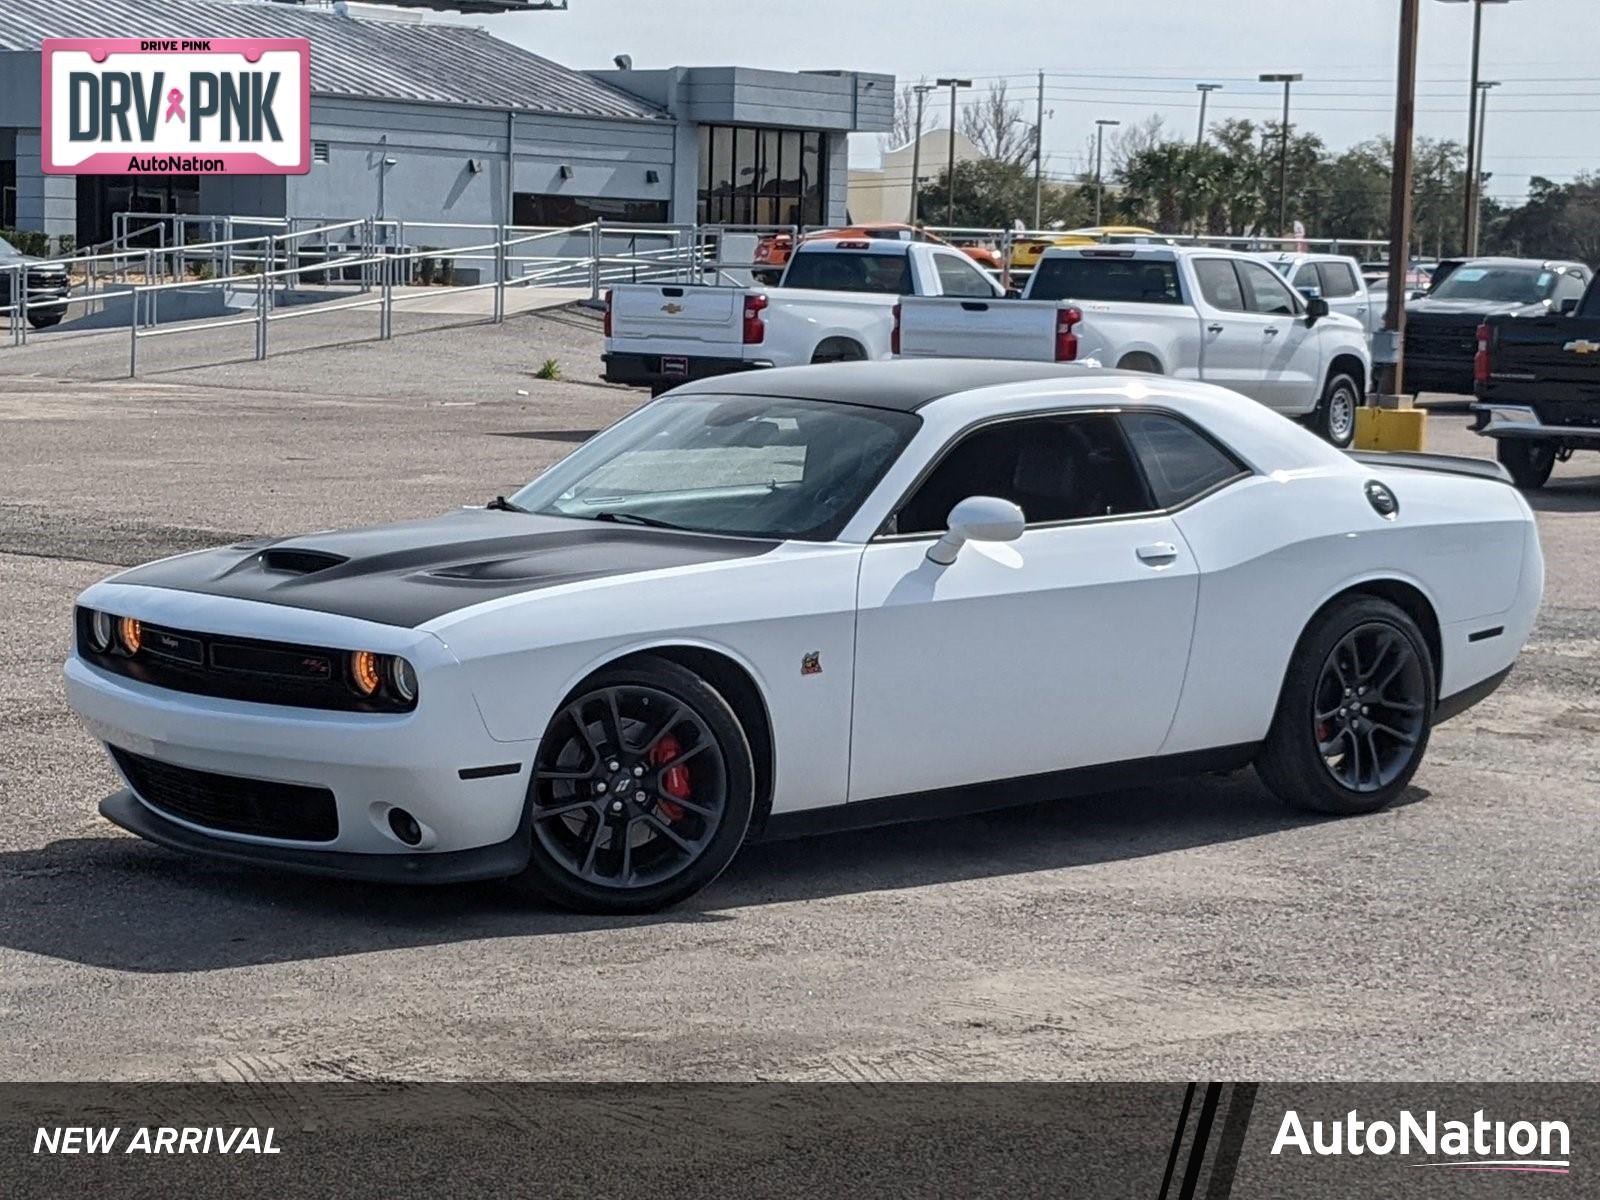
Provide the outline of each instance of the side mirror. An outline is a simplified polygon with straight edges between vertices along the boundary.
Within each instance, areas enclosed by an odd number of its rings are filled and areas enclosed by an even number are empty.
[[[949,565],[955,561],[962,546],[968,541],[995,542],[1010,542],[1021,537],[1026,527],[1026,518],[1020,507],[1007,500],[986,496],[974,496],[958,502],[951,511],[947,520],[947,532],[927,552],[928,560],[940,565]]]
[[[1580,302],[1579,298],[1571,297],[1562,300],[1560,306],[1560,311],[1561,315],[1571,315],[1577,311]]]
[[[1006,299],[1021,299],[1023,295],[1022,289],[1015,287],[1010,287],[1005,290],[1004,295]]]
[[[1307,325],[1313,325],[1318,321],[1328,316],[1331,310],[1328,302],[1319,295],[1306,301]]]
[[[1408,298],[1410,300],[1420,300],[1425,298],[1429,295],[1428,291],[1421,289],[1410,291]]]

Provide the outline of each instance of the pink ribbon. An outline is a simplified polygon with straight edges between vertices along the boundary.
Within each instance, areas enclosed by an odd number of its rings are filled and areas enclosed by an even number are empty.
[[[168,95],[169,104],[164,120],[169,123],[175,117],[181,121],[187,120],[182,106],[183,94],[179,88],[173,88]]]

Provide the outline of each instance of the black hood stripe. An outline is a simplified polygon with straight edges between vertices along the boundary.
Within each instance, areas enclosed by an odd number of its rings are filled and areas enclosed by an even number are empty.
[[[137,567],[114,578],[116,582],[238,598],[352,617],[412,629],[448,613],[498,598],[588,580],[758,556],[777,548],[777,541],[716,536],[472,508],[431,519],[275,540],[252,541]]]

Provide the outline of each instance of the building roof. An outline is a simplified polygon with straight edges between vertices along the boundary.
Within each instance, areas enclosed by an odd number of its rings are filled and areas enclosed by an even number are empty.
[[[233,2],[229,0],[3,0],[0,4],[0,50],[38,51],[44,38],[93,37],[305,37],[311,42],[311,90],[314,95],[395,100],[621,119],[667,119],[666,114],[638,98],[467,25],[370,20],[290,4]]]

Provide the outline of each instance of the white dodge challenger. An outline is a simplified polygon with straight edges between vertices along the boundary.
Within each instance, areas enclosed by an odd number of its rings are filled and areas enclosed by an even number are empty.
[[[922,360],[782,369],[692,383],[640,408],[507,499],[426,520],[246,543],[169,558],[119,574],[82,593],[66,678],[70,701],[128,784],[100,804],[110,821],[162,845],[264,865],[375,880],[438,882],[501,877],[566,906],[597,912],[652,911],[704,888],[749,838],[995,807],[1249,763],[1284,800],[1321,813],[1368,813],[1395,799],[1419,768],[1432,726],[1484,698],[1504,679],[1533,627],[1544,578],[1531,510],[1494,463],[1422,455],[1348,456],[1258,404],[1214,386],[1091,368],[995,362]]]

